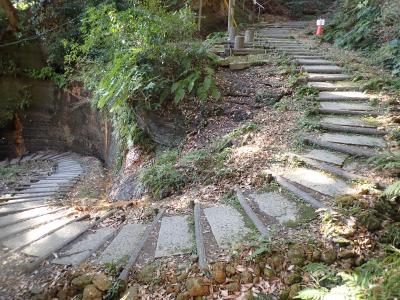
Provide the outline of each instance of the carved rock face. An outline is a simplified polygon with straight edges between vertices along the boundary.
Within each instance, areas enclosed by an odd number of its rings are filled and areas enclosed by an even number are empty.
[[[137,121],[142,130],[144,130],[151,138],[155,142],[160,145],[170,147],[174,147],[178,146],[182,142],[186,135],[186,129],[184,124],[184,120],[183,116],[180,111],[176,110],[146,110],[140,108],[136,109],[137,117]]]

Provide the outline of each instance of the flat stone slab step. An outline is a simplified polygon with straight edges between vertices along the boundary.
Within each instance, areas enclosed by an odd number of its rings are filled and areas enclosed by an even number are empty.
[[[354,127],[371,128],[376,128],[376,126],[369,123],[360,118],[352,117],[338,117],[334,116],[330,117],[331,116],[321,117],[320,123],[323,124],[335,125],[344,126]]]
[[[52,214],[40,216],[17,223],[1,228],[0,233],[0,240],[5,238],[35,227],[43,224],[48,223],[66,216],[67,215],[66,211],[61,211],[63,212],[59,212]]]
[[[241,242],[251,231],[245,225],[244,218],[238,211],[231,207],[227,206],[219,206],[215,207],[209,207],[204,209],[204,213],[211,227],[211,230],[216,240],[219,247],[224,248],[228,248],[235,244]]]
[[[43,200],[39,201],[22,203],[18,203],[7,205],[1,205],[0,208],[0,215],[7,215],[17,213],[24,211],[41,207],[45,207],[45,202],[46,201]]]
[[[340,196],[346,194],[351,194],[355,191],[341,179],[336,179],[325,174],[321,172],[310,169],[304,168],[298,168],[289,170],[281,176],[300,185],[317,192],[323,195],[334,197]]]
[[[335,81],[344,81],[352,79],[350,75],[342,74],[332,74],[312,73],[308,73],[306,79],[307,81],[312,82],[316,82]]]
[[[31,244],[23,250],[24,253],[31,256],[41,256],[52,251],[56,251],[63,243],[71,237],[77,234],[88,227],[90,223],[88,220],[83,222],[76,222],[72,223],[41,239]]]
[[[367,103],[356,103],[336,102],[321,102],[320,105],[320,109],[334,110],[349,111],[357,111],[368,112],[373,111],[376,109],[374,107]]]
[[[328,74],[339,74],[343,72],[343,68],[339,67],[340,66],[328,65],[315,65],[311,66],[302,66],[301,69],[306,72],[309,73]]]
[[[355,91],[323,91],[318,95],[317,100],[322,101],[366,101],[370,100],[371,97],[361,92]]]
[[[20,234],[16,236],[6,240],[2,243],[8,248],[13,249],[26,245],[36,240],[46,234],[60,227],[65,225],[74,218],[61,218],[63,219],[58,219],[46,224],[40,226],[36,228]]]
[[[314,149],[304,155],[305,157],[324,162],[340,166],[342,166],[344,162],[348,157],[349,156],[341,153],[340,153],[324,150],[316,149]]]
[[[303,59],[296,59],[295,62],[299,65],[307,66],[322,65],[334,65],[334,63],[328,60],[322,59],[307,59],[301,58]]]
[[[191,252],[194,246],[193,235],[190,226],[188,222],[188,216],[173,216],[169,217],[165,217],[162,219],[156,247],[155,257],[173,256],[174,255],[189,253]]]
[[[309,82],[307,85],[316,89],[320,91],[355,91],[359,89],[359,88],[356,84],[349,82],[341,82],[339,81],[334,83],[328,82]]]
[[[38,216],[49,214],[56,211],[56,210],[46,207],[42,207],[38,208],[22,212],[15,214],[0,217],[0,227],[8,226],[31,218],[34,218]]]
[[[60,252],[58,258],[53,259],[52,264],[71,265],[75,266],[79,264],[85,260],[95,251],[99,248],[112,236],[116,229],[108,227],[100,228],[95,231],[95,232],[87,234],[77,241]]]
[[[117,264],[124,263],[129,259],[129,255],[139,246],[144,232],[147,226],[143,224],[128,224],[124,225],[117,235],[104,251],[99,258],[98,261],[99,264],[111,263],[112,262]]]
[[[323,141],[341,144],[351,145],[364,146],[384,148],[386,145],[385,141],[381,138],[362,135],[339,134],[327,133],[321,136],[320,139]]]
[[[279,223],[283,224],[289,221],[297,221],[299,213],[299,209],[296,203],[288,199],[282,195],[276,192],[269,192],[265,193],[253,193],[248,196],[258,207],[260,211],[264,214],[272,217],[276,219]]]
[[[299,59],[314,60],[314,59],[325,60],[325,57],[320,55],[313,54],[309,54],[307,55],[293,55],[291,56],[295,59]]]

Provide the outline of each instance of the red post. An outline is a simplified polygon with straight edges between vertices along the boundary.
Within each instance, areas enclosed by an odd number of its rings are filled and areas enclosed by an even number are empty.
[[[318,19],[317,22],[317,28],[316,35],[318,36],[322,36],[323,34],[323,27],[325,24],[325,19]]]

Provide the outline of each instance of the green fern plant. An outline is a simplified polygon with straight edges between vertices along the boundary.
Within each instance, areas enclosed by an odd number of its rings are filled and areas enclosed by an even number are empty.
[[[376,165],[377,169],[384,169],[396,171],[400,170],[400,151],[397,151],[393,152],[387,152],[373,157],[368,160],[368,163],[371,163]]]
[[[395,198],[400,197],[400,180],[392,184],[387,187],[383,193],[383,196],[385,196],[389,198]]]

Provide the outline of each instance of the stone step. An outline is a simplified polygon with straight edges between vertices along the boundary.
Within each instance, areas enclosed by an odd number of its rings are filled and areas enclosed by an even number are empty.
[[[325,60],[325,57],[321,55],[311,54],[307,54],[309,55],[292,55],[293,59],[303,59],[310,60],[314,59]]]
[[[63,218],[67,216],[73,212],[71,211],[61,211],[63,212],[58,212],[46,215],[40,216],[30,219],[19,222],[18,223],[1,228],[0,233],[0,240],[4,239],[9,237],[36,227],[53,221],[59,219]]]
[[[334,65],[334,63],[328,60],[322,59],[296,59],[295,62],[299,65],[305,66],[324,65]]]
[[[326,124],[336,125],[353,127],[372,128],[376,128],[376,126],[369,123],[360,118],[354,117],[349,117],[329,116],[325,116],[320,119],[320,122]]]
[[[283,50],[281,51],[287,54],[292,56],[294,55],[298,56],[299,55],[305,56],[303,55],[311,55],[309,56],[315,55],[315,53],[308,51],[304,51],[294,50],[286,49],[288,50]]]
[[[329,142],[323,141],[321,139],[313,137],[314,136],[302,136],[302,140],[306,143],[313,145],[316,145],[320,147],[339,152],[351,155],[357,157],[372,157],[377,155],[378,153],[375,149],[367,148],[359,146],[354,146],[348,145]]]
[[[320,209],[322,208],[327,209],[330,207],[318,199],[316,199],[313,194],[312,196],[310,193],[303,190],[299,188],[293,183],[283,177],[279,175],[274,175],[275,179],[279,185],[290,192],[294,194],[316,209]]]
[[[311,167],[315,168],[320,170],[343,178],[346,180],[363,180],[367,182],[372,180],[368,178],[346,171],[340,167],[327,163],[310,158],[300,155],[296,155],[297,158]]]
[[[352,78],[350,77],[352,76],[345,74],[331,74],[313,73],[308,73],[306,76],[306,81],[311,82],[324,82],[329,81],[327,82],[336,81],[346,81]]]
[[[121,264],[125,264],[129,258],[130,253],[134,252],[136,248],[140,245],[141,238],[147,226],[143,224],[125,224],[122,228],[117,235],[108,246],[100,256],[97,261],[100,264],[110,263]]]
[[[3,241],[3,245],[11,249],[16,249],[28,245],[33,242],[40,239],[55,230],[60,229],[67,224],[73,220],[73,218],[62,218],[50,222],[40,226],[36,228],[22,233],[10,238]]]
[[[354,111],[364,112],[367,113],[375,111],[374,107],[367,103],[356,103],[336,102],[321,102],[320,105],[320,109],[323,110],[333,110],[349,112]]]
[[[301,67],[302,71],[309,73],[328,74],[340,74],[344,71],[341,67],[333,65],[315,65],[311,66],[303,66]]]
[[[354,189],[347,184],[343,180],[334,178],[323,173],[312,169],[302,168],[298,168],[294,169],[288,170],[281,176],[288,180],[296,183],[302,186],[326,196],[337,197],[346,194],[350,194],[354,193]]]
[[[355,84],[351,82],[343,82],[339,81],[334,83],[328,82],[308,82],[307,85],[316,89],[320,91],[355,91],[359,89],[359,87]]]
[[[50,199],[50,198],[55,196],[57,194],[55,193],[43,193],[41,194],[21,194],[14,196],[9,195],[0,197],[0,201],[8,201],[6,202],[0,202],[0,206],[12,204],[13,203],[26,202],[26,200],[33,201],[43,199]]]
[[[341,134],[327,133],[320,136],[320,140],[322,141],[340,144],[350,145],[363,146],[383,148],[387,147],[385,141],[381,138],[362,135],[346,134]]]
[[[259,209],[262,213],[275,219],[280,223],[283,224],[290,221],[295,221],[298,219],[300,211],[298,205],[281,194],[277,192],[263,192],[259,193],[252,193],[247,196],[252,202],[256,204]]]
[[[190,253],[193,249],[194,246],[192,230],[189,225],[188,220],[189,216],[171,216],[169,217],[164,217],[161,222],[161,225],[158,237],[155,255],[156,258],[160,257],[177,255],[182,254]]]
[[[74,266],[78,265],[87,259],[90,255],[101,247],[105,242],[111,238],[115,231],[115,228],[107,227],[103,227],[105,228],[100,228],[93,232],[87,234],[71,245],[67,247],[58,254],[58,257],[52,260],[52,264],[70,265]]]
[[[324,92],[320,92],[317,98],[317,100],[322,101],[366,101],[370,100],[371,97],[361,92],[353,91],[322,91]]]
[[[28,255],[33,256],[41,256],[46,253],[51,252],[55,250],[67,240],[88,228],[90,223],[89,221],[84,221],[82,222],[75,222],[71,223],[52,233],[46,236],[24,248],[23,252]]]
[[[21,203],[18,203],[5,206],[5,205],[0,206],[0,216],[2,216],[21,212],[26,211],[28,210],[42,207],[47,206],[44,200],[40,201],[32,202]]]
[[[50,214],[60,210],[60,208],[58,209],[53,209],[49,207],[41,207],[39,208],[38,208],[10,215],[0,217],[0,227],[8,226],[26,220],[31,219],[36,217]]]
[[[217,206],[213,207],[204,208],[204,213],[209,224],[210,224],[211,230],[214,236],[219,247],[224,248],[229,248],[233,245],[241,242],[251,231],[245,225],[244,218],[238,211],[231,207],[227,206]]]
[[[383,136],[387,134],[388,133],[384,130],[373,128],[356,127],[350,126],[335,125],[323,123],[320,123],[319,126],[320,128],[325,130],[328,131],[335,132],[352,133],[366,135],[379,135]]]
[[[332,164],[340,166],[343,166],[344,162],[348,157],[349,156],[341,153],[324,150],[316,149],[314,149],[304,154],[304,157],[310,158],[316,160]]]

